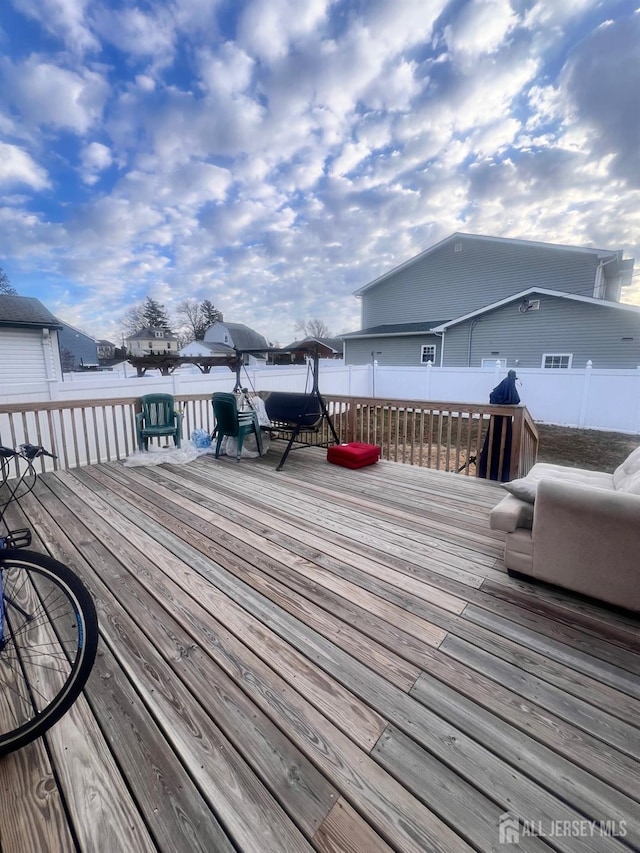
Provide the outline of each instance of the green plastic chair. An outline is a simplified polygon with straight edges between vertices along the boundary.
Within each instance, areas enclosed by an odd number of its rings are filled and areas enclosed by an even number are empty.
[[[179,448],[181,444],[181,414],[175,410],[174,397],[168,394],[151,394],[141,397],[141,412],[136,414],[136,424],[138,447],[140,451],[147,451],[149,438],[168,436],[173,438],[175,446]]]
[[[215,455],[218,459],[223,438],[229,436],[237,438],[237,460],[239,463],[245,435],[253,433],[256,437],[259,455],[263,455],[262,438],[256,412],[238,412],[235,394],[223,392],[215,392],[212,396],[212,404],[216,423],[213,437],[217,436]]]

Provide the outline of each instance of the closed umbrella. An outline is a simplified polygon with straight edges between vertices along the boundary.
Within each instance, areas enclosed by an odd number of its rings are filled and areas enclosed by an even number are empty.
[[[493,433],[490,440],[490,431],[487,432],[480,456],[478,472],[480,477],[505,482],[510,480],[510,467],[512,436],[512,416],[494,416]],[[507,376],[491,391],[489,403],[496,405],[517,405],[521,402],[516,386],[517,377],[515,370],[509,370]],[[489,446],[491,446],[491,459],[489,465]],[[501,461],[502,459],[502,470],[500,474]]]

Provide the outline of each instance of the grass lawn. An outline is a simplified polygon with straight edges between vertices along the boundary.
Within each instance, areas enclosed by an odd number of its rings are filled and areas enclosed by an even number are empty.
[[[539,445],[537,461],[579,467],[592,470],[606,471],[612,473],[628,454],[640,444],[640,436],[583,429],[576,429],[540,424],[536,424],[539,434]]]

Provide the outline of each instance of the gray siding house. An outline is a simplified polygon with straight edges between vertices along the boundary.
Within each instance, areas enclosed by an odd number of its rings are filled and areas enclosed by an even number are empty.
[[[69,372],[85,368],[98,366],[98,347],[95,339],[78,329],[66,323],[60,321],[61,328],[58,333],[58,340],[62,367],[64,372]]]
[[[640,364],[640,307],[619,302],[623,287],[630,285],[634,259],[623,259],[621,250],[605,250],[558,245],[521,240],[455,233],[426,251],[369,283],[354,294],[362,299],[362,330],[344,335],[346,364],[370,363],[374,359],[385,365],[410,365],[479,366],[501,360],[506,367],[584,367],[589,359],[595,367],[634,368]]]

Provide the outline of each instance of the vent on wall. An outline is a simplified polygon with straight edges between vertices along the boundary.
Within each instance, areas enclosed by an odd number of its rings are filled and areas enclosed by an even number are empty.
[[[454,244],[454,252],[457,253],[462,252],[463,248],[462,242],[458,242]]]
[[[520,313],[527,313],[531,311],[536,311],[540,310],[540,299],[531,300],[524,298],[520,304],[518,309]]]

